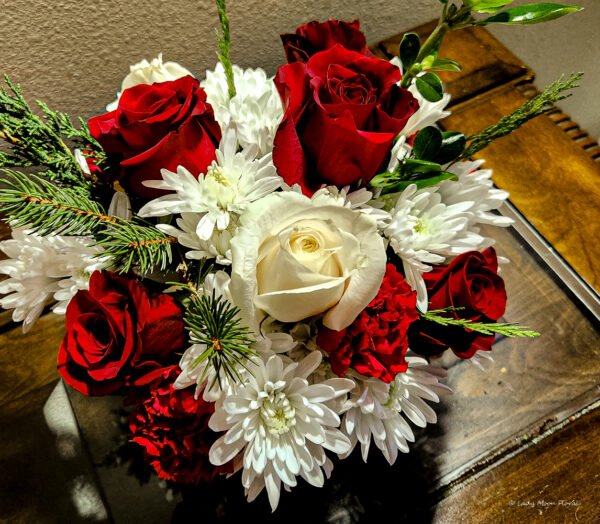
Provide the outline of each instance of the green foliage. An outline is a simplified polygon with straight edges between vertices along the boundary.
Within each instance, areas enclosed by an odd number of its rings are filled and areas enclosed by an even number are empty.
[[[462,133],[453,131],[442,132],[436,126],[430,126],[421,130],[415,138],[413,145],[413,154],[416,159],[429,161],[441,165],[451,162],[461,155],[465,147],[466,139]]]
[[[400,46],[400,57],[404,71],[407,71],[415,62],[420,49],[420,41],[419,36],[415,33],[406,33],[403,37]]]
[[[11,82],[6,75],[4,79],[7,87],[0,86],[0,137],[9,144],[10,152],[0,155],[0,167],[11,168],[41,167],[39,175],[60,185],[87,190],[90,184],[64,139],[71,141],[83,150],[91,151],[93,156],[101,163],[105,157],[102,149],[90,135],[86,123],[80,119],[80,127],[76,128],[68,115],[50,109],[45,103],[37,101],[44,117],[37,116],[23,97],[20,86]]]
[[[211,389],[216,381],[220,384],[225,375],[234,381],[242,381],[238,371],[240,367],[247,369],[248,359],[257,354],[250,346],[252,342],[250,330],[242,325],[239,319],[239,309],[222,297],[216,297],[214,293],[210,295],[200,295],[193,293],[187,302],[184,320],[186,327],[190,334],[190,343],[195,344],[201,344],[205,346],[204,350],[192,364],[193,368],[206,362],[201,381],[205,379],[211,368],[215,370],[216,375],[214,381],[207,386]]]
[[[416,78],[415,84],[419,92],[427,101],[436,102],[442,99],[443,95],[443,89],[441,81],[435,73],[429,72]]]
[[[461,327],[468,330],[475,331],[484,335],[492,335],[499,334],[508,337],[524,337],[531,338],[540,336],[541,334],[526,327],[508,323],[490,323],[472,322],[471,320],[454,318],[445,316],[449,311],[461,309],[459,308],[449,308],[447,309],[431,310],[425,313],[420,313],[420,317],[425,320],[444,326],[452,326]]]
[[[230,56],[231,39],[229,23],[226,8],[226,0],[216,0],[219,19],[221,26],[221,33],[217,31],[218,45],[217,57],[222,64],[224,68],[228,86],[228,91],[230,98],[234,97],[236,93],[234,79],[233,68]]]
[[[485,148],[492,142],[497,139],[507,135],[519,128],[528,121],[550,109],[554,103],[569,97],[572,94],[563,94],[569,90],[578,87],[577,82],[582,78],[583,73],[570,74],[566,81],[563,76],[549,86],[544,89],[544,91],[526,102],[512,113],[502,118],[495,124],[477,134],[467,138],[468,144],[460,158],[466,159]]]
[[[101,206],[76,190],[65,187],[61,188],[35,175],[27,175],[11,170],[1,169],[0,185],[6,186],[0,189],[0,210],[15,227],[26,225],[41,235],[55,234],[68,235],[86,235],[93,234],[102,224],[114,221],[114,217],[107,216]]]
[[[468,7],[473,11],[481,13],[485,13],[496,12],[500,8],[504,7],[509,4],[515,0],[464,0],[464,4]]]
[[[526,4],[507,9],[496,13],[489,17],[482,20],[477,21],[475,25],[488,25],[494,23],[517,25],[534,24],[548,21],[582,10],[581,7],[562,4],[548,3],[540,3],[538,4]]]
[[[172,244],[176,242],[176,238],[167,235],[154,226],[146,223],[139,218],[132,221],[117,219],[112,222],[106,223],[104,228],[96,235],[98,245],[105,249],[101,256],[110,258],[110,268],[121,273],[126,273],[135,268],[141,273],[146,274],[156,270],[165,271],[173,262]]]

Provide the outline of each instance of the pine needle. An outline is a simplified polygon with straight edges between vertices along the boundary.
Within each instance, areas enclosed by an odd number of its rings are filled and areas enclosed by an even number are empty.
[[[216,4],[218,12],[219,19],[221,26],[221,32],[217,31],[217,37],[218,47],[217,56],[224,68],[227,81],[229,97],[233,98],[236,94],[235,84],[234,80],[233,67],[230,56],[231,42],[231,36],[229,24],[229,20],[226,9],[226,0],[216,0]]]
[[[467,159],[488,146],[495,140],[511,133],[530,120],[551,109],[553,104],[569,97],[572,93],[564,94],[568,90],[578,87],[577,83],[582,77],[584,73],[573,73],[565,80],[563,76],[544,89],[544,91],[526,102],[512,113],[502,118],[495,124],[478,133],[467,138],[468,145],[459,159]]]

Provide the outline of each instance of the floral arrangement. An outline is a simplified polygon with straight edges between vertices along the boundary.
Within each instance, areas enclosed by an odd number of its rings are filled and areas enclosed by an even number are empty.
[[[493,240],[482,235],[480,225],[508,226],[511,221],[497,212],[509,194],[492,186],[492,172],[470,158],[481,149],[541,113],[573,87],[580,74],[560,80],[495,125],[474,136],[439,129],[450,98],[435,71],[459,71],[459,64],[438,54],[445,33],[472,25],[536,23],[561,16],[579,8],[547,3],[508,7],[510,0],[441,0],[442,13],[436,30],[423,43],[414,32],[404,35],[398,58],[388,61],[372,55],[357,21],[310,22],[281,37],[287,61],[271,79],[260,69],[241,69],[231,63],[229,23],[224,0],[219,0],[220,33],[217,66],[200,80],[178,64],[158,58],[133,65],[109,111],[76,126],[69,117],[38,102],[43,117],[34,112],[9,78],[0,93],[0,135],[9,145],[1,154],[0,205],[14,237],[0,244],[8,259],[1,261],[0,305],[28,330],[47,306],[66,317],[66,334],[58,352],[58,369],[65,382],[85,395],[123,395],[130,410],[130,440],[143,447],[146,458],[161,478],[176,484],[205,482],[240,471],[249,501],[265,490],[274,511],[282,490],[296,487],[299,478],[321,487],[335,464],[358,448],[365,462],[370,452],[381,452],[391,465],[414,439],[413,428],[437,422],[431,405],[449,391],[436,359],[449,349],[460,359],[475,359],[491,350],[495,335],[532,337],[538,334],[522,326],[500,323],[507,299]]]

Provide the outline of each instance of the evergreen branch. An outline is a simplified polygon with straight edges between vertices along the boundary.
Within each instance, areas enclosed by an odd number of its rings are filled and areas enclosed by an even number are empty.
[[[449,308],[445,309],[431,310],[425,313],[420,313],[420,317],[424,320],[436,323],[443,326],[455,326],[480,333],[484,335],[493,335],[497,334],[509,337],[524,337],[531,338],[539,336],[541,334],[526,327],[508,323],[488,323],[476,322],[466,319],[459,319],[443,316],[443,314],[451,311],[455,311],[460,308],[453,309]]]
[[[14,227],[27,226],[41,235],[57,234],[66,235],[87,235],[92,234],[104,223],[115,222],[116,218],[107,215],[99,204],[82,195],[79,189],[59,187],[35,175],[27,175],[12,170],[2,169],[2,177],[0,177],[0,191],[0,209]]]
[[[572,93],[562,94],[566,91],[578,87],[577,83],[582,77],[584,73],[572,73],[565,81],[563,76],[550,85],[545,88],[544,91],[526,102],[509,115],[502,118],[495,124],[480,132],[467,138],[468,144],[461,156],[460,159],[466,159],[471,157],[476,153],[487,147],[490,143],[499,138],[506,136],[519,128],[525,123],[551,109],[553,104],[559,101],[569,97]]]
[[[168,236],[157,228],[140,220],[130,221],[118,219],[107,224],[97,235],[97,244],[104,249],[102,255],[110,258],[111,269],[125,274],[136,267],[141,273],[149,273],[157,269],[163,271],[167,269],[172,262],[173,257],[171,245],[177,241],[176,237]]]
[[[231,39],[229,20],[226,9],[226,0],[216,0],[216,4],[218,12],[219,19],[221,26],[221,33],[217,31],[218,47],[217,56],[219,60],[223,65],[227,81],[229,97],[232,98],[236,95],[232,62],[230,57]]]
[[[250,330],[242,325],[239,318],[239,309],[221,296],[216,297],[214,291],[212,295],[199,295],[193,292],[189,300],[184,317],[184,321],[187,329],[190,333],[190,343],[195,344],[201,344],[207,347],[195,360],[192,364],[192,369],[203,363],[207,363],[201,377],[201,381],[205,380],[211,368],[215,370],[215,378],[208,388],[212,388],[217,381],[221,387],[223,374],[235,381],[241,380],[239,372],[240,367],[247,369],[247,361],[257,353],[250,348],[252,341]]]
[[[0,86],[0,138],[9,144],[10,154],[0,155],[0,167],[11,168],[38,166],[48,168],[40,174],[58,184],[72,187],[89,188],[89,182],[65,141],[67,139],[72,141],[83,150],[92,151],[91,155],[99,163],[104,161],[105,156],[100,146],[91,136],[85,122],[80,119],[80,129],[75,127],[68,115],[49,109],[47,105],[39,101],[37,103],[43,113],[43,119],[35,114],[23,96],[20,86],[11,82],[6,75],[4,78],[7,88]]]

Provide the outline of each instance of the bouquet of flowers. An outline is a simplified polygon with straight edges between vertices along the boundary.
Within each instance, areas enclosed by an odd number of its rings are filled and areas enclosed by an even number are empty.
[[[217,0],[220,24],[217,67],[199,80],[180,65],[159,58],[133,65],[109,111],[78,124],[38,101],[43,117],[37,116],[9,78],[0,93],[0,136],[9,146],[1,153],[0,209],[14,237],[0,244],[8,258],[0,263],[2,305],[28,331],[47,305],[66,318],[66,334],[58,352],[58,370],[66,383],[86,395],[122,395],[130,411],[130,439],[139,445],[160,477],[176,484],[207,482],[239,471],[249,501],[266,490],[273,511],[278,505],[282,486],[289,491],[301,479],[321,487],[335,464],[358,448],[364,461],[374,447],[392,464],[414,439],[412,424],[421,428],[437,421],[432,407],[448,389],[443,368],[433,361],[449,349],[460,359],[475,359],[491,350],[495,336],[537,336],[523,327],[500,322],[507,299],[492,239],[484,236],[479,225],[508,226],[511,221],[496,212],[509,195],[493,186],[490,172],[471,156],[545,110],[575,84],[580,75],[562,79],[493,126],[472,137],[438,128],[450,98],[435,71],[460,70],[460,64],[439,55],[440,44],[446,32],[473,25],[534,23],[562,16],[578,8],[549,3],[507,7],[511,0],[443,0],[440,22],[427,41],[410,32],[401,41],[399,57],[387,62],[371,53],[357,21],[310,22],[281,37],[287,61],[271,79],[260,69],[241,69],[231,63],[229,25],[224,0]]]

